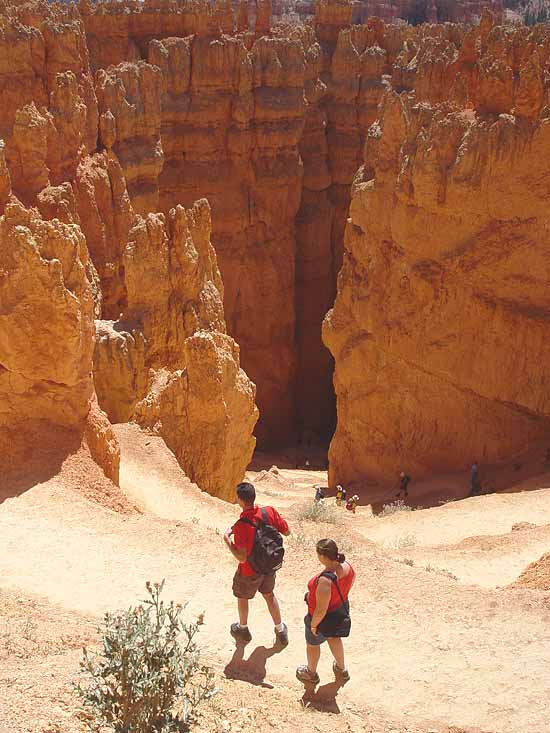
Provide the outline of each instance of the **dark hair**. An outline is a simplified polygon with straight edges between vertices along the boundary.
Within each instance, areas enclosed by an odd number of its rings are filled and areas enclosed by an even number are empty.
[[[335,541],[331,539],[322,539],[317,542],[316,549],[318,554],[329,558],[330,560],[335,561],[342,563],[345,561],[345,555],[339,552],[337,545]]]
[[[237,496],[244,502],[248,505],[253,505],[255,501],[256,497],[256,493],[254,485],[247,482],[243,482],[238,484],[236,490]]]

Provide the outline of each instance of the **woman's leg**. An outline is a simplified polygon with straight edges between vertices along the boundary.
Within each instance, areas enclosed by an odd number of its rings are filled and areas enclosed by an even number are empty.
[[[336,664],[340,670],[345,670],[344,649],[342,639],[338,637],[334,637],[327,639],[331,652],[335,660]]]
[[[309,671],[313,674],[316,674],[318,664],[320,659],[320,654],[321,650],[319,645],[316,646],[306,643],[306,647],[308,666]]]

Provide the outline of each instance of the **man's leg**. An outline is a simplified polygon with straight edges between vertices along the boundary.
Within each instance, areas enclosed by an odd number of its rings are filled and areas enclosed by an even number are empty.
[[[238,609],[239,621],[240,625],[246,627],[248,623],[249,605],[249,600],[246,598],[238,598]]]
[[[260,593],[263,595],[274,623],[277,644],[284,646],[288,646],[288,630],[285,624],[282,622],[281,613],[278,601],[274,593],[276,575],[274,574],[264,576],[259,588]]]
[[[251,635],[247,625],[249,608],[249,601],[255,594],[261,581],[261,576],[241,576],[237,570],[233,580],[233,595],[237,598],[239,622],[231,625],[231,633],[234,638],[246,642],[251,640]]]
[[[274,593],[271,592],[269,593],[262,594],[265,600],[270,614],[273,620],[275,626],[279,626],[282,622],[280,609],[278,601]]]

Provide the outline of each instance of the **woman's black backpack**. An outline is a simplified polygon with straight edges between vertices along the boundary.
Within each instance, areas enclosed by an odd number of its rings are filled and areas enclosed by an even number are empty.
[[[328,571],[324,571],[318,576],[317,583],[320,577],[326,577],[335,585],[341,601],[341,605],[333,610],[327,612],[325,616],[318,625],[318,629],[326,638],[341,637],[348,637],[351,629],[351,622],[349,601],[344,599],[335,573]]]
[[[256,530],[252,552],[248,557],[248,561],[255,572],[260,575],[268,575],[273,573],[281,568],[283,563],[284,553],[283,538],[277,529],[269,524],[266,509],[262,507],[261,512],[262,517],[255,522],[248,518],[241,518],[237,520],[253,526]]]

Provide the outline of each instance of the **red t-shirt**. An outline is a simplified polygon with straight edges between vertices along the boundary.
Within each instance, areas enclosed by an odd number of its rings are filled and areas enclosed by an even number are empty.
[[[344,561],[343,566],[345,573],[343,577],[338,579],[338,585],[344,600],[347,600],[355,577],[355,571],[348,561]],[[308,612],[313,615],[316,605],[316,599],[317,583],[321,573],[319,573],[309,580],[308,587]],[[331,581],[331,596],[327,612],[338,608],[342,602],[335,583]]]
[[[233,526],[233,540],[234,544],[237,549],[246,548],[247,557],[251,554],[253,547],[255,535],[255,528],[245,522],[238,521]],[[268,523],[282,533],[288,532],[288,524],[273,507],[264,507],[266,511]],[[240,518],[246,518],[255,521],[262,518],[261,508],[256,505],[253,508],[247,509],[241,513]],[[256,574],[248,561],[239,564],[238,569],[238,573],[245,576],[251,576]]]

